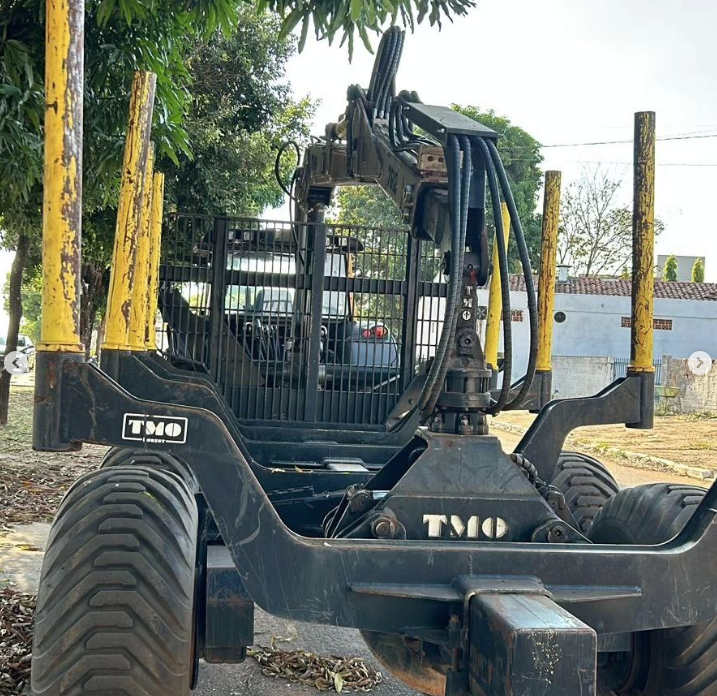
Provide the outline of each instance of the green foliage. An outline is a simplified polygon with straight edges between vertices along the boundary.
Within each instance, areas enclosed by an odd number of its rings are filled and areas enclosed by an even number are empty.
[[[666,261],[663,271],[663,281],[677,281],[678,273],[678,264],[676,259],[674,255],[670,255]]]
[[[186,40],[222,25],[229,31],[236,17],[235,5],[227,0],[217,0],[180,4],[172,0],[87,0],[86,5],[85,30],[85,65],[84,159],[86,163],[83,189],[86,208],[93,209],[115,199],[127,118],[129,90],[134,72],[140,68],[157,72],[157,96],[153,136],[161,153],[171,156],[189,150],[186,131],[181,124],[191,98],[188,89],[189,75],[184,64]],[[0,210],[6,227],[14,228],[36,217],[41,199],[43,118],[44,114],[44,0],[0,0],[0,106],[0,179],[7,183],[0,192]]]
[[[695,261],[691,273],[691,278],[692,282],[703,283],[705,278],[705,270],[704,263],[703,259],[699,258]]]
[[[193,156],[181,155],[176,165],[166,161],[161,164],[166,173],[168,198],[177,209],[211,214],[256,215],[269,206],[279,206],[283,194],[274,177],[274,159],[280,144],[288,140],[307,140],[312,107],[307,99],[295,101],[288,85],[283,82],[286,62],[295,50],[292,38],[280,38],[280,21],[269,13],[260,15],[248,7],[241,11],[236,33],[228,38],[217,33],[209,42],[197,41],[188,56],[187,67],[190,74],[192,103],[187,121],[187,129]],[[287,154],[285,166],[295,165]]]
[[[627,280],[631,279],[631,273],[630,269],[627,264],[622,267],[620,274],[620,279]]]
[[[337,189],[332,216],[334,221],[341,224],[395,228],[406,227],[401,215],[393,201],[379,186],[362,185],[353,187],[345,187]]]
[[[312,22],[317,40],[326,38],[331,42],[341,32],[341,45],[347,44],[350,57],[353,51],[356,33],[370,52],[371,46],[368,31],[379,32],[388,21],[395,23],[399,21],[412,29],[427,18],[431,26],[436,25],[440,27],[442,18],[464,15],[475,4],[474,0],[318,0],[308,3],[300,0],[259,0],[256,4],[259,11],[268,9],[277,12],[283,19],[282,35],[286,36],[301,25],[299,50],[303,49]]]

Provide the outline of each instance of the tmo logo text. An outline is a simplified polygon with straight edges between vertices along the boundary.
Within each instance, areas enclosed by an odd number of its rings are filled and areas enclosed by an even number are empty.
[[[157,416],[149,416],[145,414],[126,413],[124,417],[122,438],[125,440],[156,443],[185,444],[187,436],[188,419],[183,417]]]
[[[476,539],[480,538],[496,540],[505,536],[509,529],[507,522],[499,517],[488,517],[482,518],[475,514],[465,519],[457,515],[433,514],[423,514],[423,522],[426,528],[428,538],[459,538]]]

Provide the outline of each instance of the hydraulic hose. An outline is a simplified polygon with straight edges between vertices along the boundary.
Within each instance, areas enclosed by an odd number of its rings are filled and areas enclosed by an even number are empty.
[[[449,285],[446,300],[446,309],[443,328],[432,366],[418,401],[418,407],[422,414],[422,423],[429,418],[440,396],[448,369],[448,349],[455,336],[465,248],[471,178],[472,174],[472,157],[470,140],[464,135],[461,139],[461,146],[459,150],[457,136],[450,136],[448,146],[445,150],[449,174],[449,212],[451,223],[451,248]],[[463,166],[462,170],[458,154],[463,151]]]
[[[292,187],[296,170],[301,161],[301,151],[297,141],[286,141],[279,148],[276,156],[274,170],[276,181],[284,193],[291,199],[293,199]],[[281,159],[284,153],[291,147],[294,147],[296,158],[296,165],[288,188],[283,181],[281,175]]]
[[[368,97],[373,103],[372,114],[373,118],[384,118],[385,112],[386,95],[390,98],[389,91],[395,75],[396,53],[400,48],[402,33],[398,27],[392,27],[384,34],[385,44],[384,49],[375,64],[376,79],[372,81],[372,88]]]
[[[457,253],[452,253],[443,327],[432,365],[416,405],[422,414],[422,423],[431,415],[426,410],[426,406],[431,397],[441,363],[445,359],[450,338],[451,326],[456,309],[459,290],[459,270],[456,263]],[[449,218],[451,222],[451,249],[457,251],[460,238],[459,208],[460,204],[460,163],[458,155],[458,137],[450,135],[444,149],[448,175],[448,198]]]
[[[538,351],[538,315],[536,295],[530,262],[529,253],[515,203],[505,170],[496,147],[492,141],[487,141],[487,146],[496,169],[506,203],[507,203],[525,280],[530,328],[530,344],[528,365],[525,377],[517,396],[504,406],[506,410],[519,408],[532,387],[536,371]],[[507,356],[507,345],[504,349]]]
[[[496,232],[495,242],[498,246],[499,271],[501,282],[501,292],[504,354],[503,369],[503,379],[498,399],[490,408],[489,412],[492,416],[504,409],[508,402],[512,376],[512,330],[507,247],[505,241],[499,190],[495,168],[487,145],[484,139],[480,139],[478,143],[486,170],[486,176],[490,192]],[[493,269],[494,274],[497,269]]]
[[[454,342],[458,316],[457,307],[460,293],[465,251],[471,180],[472,176],[472,152],[471,143],[468,137],[461,135],[460,142],[463,157],[460,184],[460,206],[457,220],[459,224],[459,233],[458,246],[454,248],[452,255],[455,259],[452,270],[457,281],[457,292],[449,330],[447,345]],[[431,388],[424,412],[430,415],[438,402],[448,370],[448,351],[446,350],[437,370],[436,378]]]

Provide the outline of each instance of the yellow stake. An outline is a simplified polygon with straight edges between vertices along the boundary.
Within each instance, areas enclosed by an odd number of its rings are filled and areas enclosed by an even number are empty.
[[[498,247],[496,239],[494,238],[492,262],[493,269],[489,292],[488,314],[486,327],[485,350],[486,362],[496,370],[498,366],[498,351],[502,309],[501,282],[499,270]],[[507,249],[510,229],[510,216],[507,204],[502,202],[502,216],[505,244]]]
[[[133,289],[135,282],[135,272],[138,232],[141,228],[144,174],[146,170],[153,110],[156,76],[148,72],[136,72],[133,80],[128,131],[125,146],[120,197],[118,209],[108,301],[105,342],[102,349],[130,350],[130,320]]]
[[[629,371],[633,373],[654,372],[653,359],[654,271],[655,136],[656,117],[654,112],[637,112],[635,116],[634,159],[633,243],[631,357]]]
[[[149,264],[147,326],[147,348],[151,351],[157,351],[155,324],[155,320],[158,304],[159,280],[159,272],[161,253],[161,237],[163,216],[164,174],[158,172],[154,174],[153,186],[150,234],[150,257]]]
[[[82,166],[83,66],[84,1],[80,0],[46,0],[46,42],[45,81],[46,91],[43,220],[43,283],[40,351],[84,352],[79,329],[82,199],[81,194]]]
[[[539,321],[537,371],[550,372],[552,368],[551,361],[556,270],[557,245],[559,225],[561,173],[557,171],[547,171],[545,175],[545,183],[541,241],[541,253],[538,289],[538,313]]]
[[[154,148],[152,144],[148,153],[146,168],[143,177],[143,193],[141,223],[138,231],[137,238],[136,258],[130,310],[129,342],[131,350],[142,352],[146,350],[146,329],[148,305],[148,287],[152,204],[154,161]]]

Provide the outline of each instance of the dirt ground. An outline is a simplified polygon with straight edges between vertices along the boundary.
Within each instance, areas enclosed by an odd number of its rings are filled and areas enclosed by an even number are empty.
[[[87,445],[78,453],[59,453],[37,452],[32,449],[32,429],[33,389],[31,384],[12,385],[11,392],[8,425],[0,428],[0,532],[10,524],[51,521],[55,511],[65,491],[74,480],[83,474],[98,467],[107,448]]]
[[[682,465],[717,470],[717,415],[684,415],[656,416],[654,430],[642,430],[628,429],[621,425],[578,428],[572,435],[570,444],[578,446],[585,442],[593,452],[603,451],[614,459],[621,461],[626,458],[619,453],[636,453],[670,461]],[[524,432],[530,425],[536,416],[526,413],[513,412],[499,415],[499,422],[517,426]],[[611,447],[619,451],[614,452]]]

